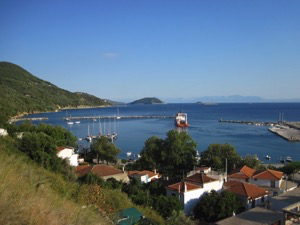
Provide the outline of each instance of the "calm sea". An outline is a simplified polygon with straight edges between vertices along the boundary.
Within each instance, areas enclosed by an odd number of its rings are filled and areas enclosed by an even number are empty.
[[[254,104],[225,104],[211,105],[189,104],[169,104],[147,105],[131,105],[102,108],[84,109],[64,110],[60,112],[35,114],[27,117],[48,117],[49,121],[42,121],[50,124],[63,126],[69,130],[78,138],[83,138],[87,136],[89,126],[90,133],[99,134],[99,122],[90,120],[81,120],[80,124],[69,125],[61,118],[67,116],[115,116],[119,113],[120,116],[144,115],[174,115],[180,111],[187,113],[190,127],[185,129],[197,143],[199,153],[207,148],[209,144],[216,143],[228,143],[234,146],[239,154],[243,156],[247,154],[256,154],[261,160],[265,160],[265,155],[271,155],[271,163],[278,163],[281,157],[291,156],[295,160],[300,160],[300,143],[289,142],[268,131],[268,127],[238,124],[223,123],[217,122],[222,118],[228,120],[262,121],[277,122],[279,117],[279,113],[283,113],[286,121],[300,121],[300,103],[256,103]],[[116,131],[118,134],[118,139],[114,142],[121,151],[120,158],[127,158],[126,152],[139,153],[143,147],[145,140],[152,136],[157,136],[165,139],[166,132],[172,129],[179,129],[174,126],[174,120],[170,119],[122,119],[114,121],[112,120],[101,120],[101,126],[104,130],[104,121],[106,130]],[[85,141],[78,141],[79,146],[86,146],[89,144]]]

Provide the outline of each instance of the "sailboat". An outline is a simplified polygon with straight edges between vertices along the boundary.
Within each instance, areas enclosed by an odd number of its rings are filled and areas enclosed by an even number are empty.
[[[92,142],[92,136],[90,135],[89,124],[88,125],[88,134],[86,138],[86,139],[88,142]]]
[[[117,114],[116,119],[121,119],[121,117],[119,115],[119,107],[117,110]]]

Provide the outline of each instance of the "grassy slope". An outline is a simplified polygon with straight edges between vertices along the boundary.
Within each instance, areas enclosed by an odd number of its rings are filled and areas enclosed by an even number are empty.
[[[131,207],[136,207],[148,218],[154,221],[158,224],[165,224],[163,218],[150,208],[146,207],[135,206],[128,198],[126,194],[117,189],[113,190],[102,189],[101,187],[93,185],[86,185],[80,186],[78,183],[64,180],[61,175],[50,172],[40,167],[34,163],[25,155],[20,152],[15,146],[15,142],[11,137],[0,138],[0,224],[50,224],[68,225],[77,224],[83,225],[102,224],[111,224],[110,221],[115,221],[118,219],[114,216],[119,210]],[[83,208],[82,206],[89,206]]]
[[[104,219],[98,212],[90,208],[84,209],[78,204],[68,199],[66,192],[64,198],[59,192],[51,188],[52,182],[56,184],[58,188],[64,189],[69,185],[58,175],[53,174],[37,166],[30,162],[27,157],[16,153],[9,154],[6,152],[17,152],[13,146],[13,141],[8,139],[0,138],[0,197],[0,224],[75,224],[107,224]]]
[[[96,106],[109,105],[107,102],[94,96],[84,93],[77,92],[73,93],[59,88],[49,82],[40,79],[34,76],[22,68],[14,64],[6,62],[0,62],[0,88],[1,92],[0,99],[0,116],[7,118],[24,112],[29,113],[37,111],[52,111],[59,108],[69,107],[90,106]]]

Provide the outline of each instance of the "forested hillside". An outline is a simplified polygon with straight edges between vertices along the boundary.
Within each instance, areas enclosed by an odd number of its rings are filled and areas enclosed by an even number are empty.
[[[163,103],[160,99],[153,97],[145,97],[147,98],[143,98],[130,103],[131,104],[159,104]]]
[[[40,79],[34,76],[24,69],[17,65],[6,62],[0,62],[0,125],[2,123],[11,117],[23,113],[29,113],[45,111],[53,111],[57,109],[68,107],[100,106],[105,105],[111,105],[104,100],[88,94],[77,92],[73,93],[62,89],[49,82]]]

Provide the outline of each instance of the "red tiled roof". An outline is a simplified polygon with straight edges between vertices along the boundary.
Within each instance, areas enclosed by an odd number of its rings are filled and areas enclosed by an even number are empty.
[[[58,146],[57,149],[58,152],[64,150],[66,148],[62,146]]]
[[[256,170],[253,169],[245,165],[245,166],[234,171],[228,176],[231,178],[238,178],[245,179],[250,178],[255,174]]]
[[[104,176],[108,176],[112,175],[121,174],[122,172],[122,171],[110,166],[106,165],[94,165],[91,171],[96,175],[101,177]]]
[[[206,175],[202,173],[197,173],[193,175],[188,177],[184,178],[184,181],[194,182],[197,183],[202,184],[214,181],[216,181],[216,179],[209,177]]]
[[[184,192],[193,190],[197,189],[202,188],[202,186],[194,184],[187,182],[180,182],[167,186],[167,189],[173,190],[174,191],[178,191],[176,192],[180,191],[181,193]],[[186,184],[186,190],[184,190]]]
[[[86,165],[82,165],[84,166],[77,166],[75,169],[75,173],[79,176],[83,176],[87,174],[91,171],[92,167],[93,166]]]
[[[132,171],[126,171],[126,172],[128,175],[129,176],[139,173],[141,171],[134,170]]]
[[[203,171],[209,169],[211,167],[196,167],[195,170],[198,170]]]
[[[258,175],[253,176],[254,179],[259,179],[272,180],[274,181],[282,179],[283,173],[283,172],[282,172],[268,169],[262,172],[257,174]]]
[[[254,199],[260,197],[264,196],[264,195],[268,194],[267,190],[263,188],[257,186],[253,184],[246,183],[237,181],[229,181],[224,183],[224,186],[228,188],[227,190],[231,192],[235,193],[238,195],[245,196],[245,197]]]
[[[148,179],[149,178],[153,177],[157,175],[159,176],[159,174],[157,173],[151,172],[153,171],[143,170],[145,171],[141,171],[136,174],[143,175],[148,175]]]

